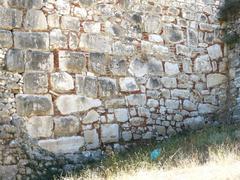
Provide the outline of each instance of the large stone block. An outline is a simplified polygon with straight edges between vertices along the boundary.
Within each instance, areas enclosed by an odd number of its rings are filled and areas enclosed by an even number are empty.
[[[173,24],[169,24],[164,26],[164,30],[163,32],[165,40],[170,43],[179,43],[183,41],[184,39],[183,35],[183,31],[180,29],[182,28]]]
[[[133,106],[144,106],[146,103],[146,95],[144,94],[135,94],[127,96],[126,95],[126,99],[128,103],[128,105]]]
[[[211,74],[207,75],[207,87],[210,88],[220,85],[226,82],[227,82],[227,77],[225,75],[221,74],[218,74],[214,73],[216,74]]]
[[[116,85],[116,81],[117,80],[106,77],[100,77],[99,79],[98,77],[99,83],[99,96],[102,97],[107,97],[116,95],[118,92],[117,83]]]
[[[10,7],[22,9],[41,9],[43,5],[43,0],[8,0],[8,4]]]
[[[28,72],[24,74],[23,79],[24,83],[23,86],[23,90],[25,94],[40,94],[47,93],[48,91],[48,74],[47,74],[44,72]]]
[[[122,57],[118,56],[114,56],[110,61],[109,66],[109,68],[112,74],[118,76],[125,76],[127,73],[127,60],[126,60]]]
[[[84,96],[86,96],[90,97],[95,98],[97,97],[98,89],[98,85],[97,78],[94,76],[88,76],[76,75],[76,82],[77,94]]]
[[[93,72],[94,73],[102,75],[105,75],[107,71],[106,72],[108,63],[108,57],[103,53],[90,53],[90,57],[88,65],[89,70]]]
[[[85,130],[84,133],[84,137],[86,145],[86,148],[89,149],[95,149],[99,147],[100,145],[99,141],[99,137],[96,129],[91,129],[93,130]]]
[[[208,73],[212,71],[212,68],[210,60],[208,55],[202,55],[198,57],[197,57],[195,61],[194,68],[195,72],[202,73]]]
[[[24,52],[18,49],[11,49],[7,52],[6,57],[6,66],[8,71],[18,72],[20,73],[24,72],[25,61],[24,58]]]
[[[60,51],[59,54],[59,67],[61,71],[65,71],[71,73],[80,73],[84,71],[85,69],[86,63],[86,59],[84,55],[82,53],[78,52],[64,51]]]
[[[77,31],[78,33],[80,30],[80,19],[76,17],[68,16],[62,16],[61,21],[61,28],[65,30]]]
[[[82,34],[80,38],[80,47],[82,50],[95,52],[106,53],[111,53],[111,41],[113,41],[109,38],[111,37],[95,34]]]
[[[45,50],[49,49],[49,34],[45,32],[14,32],[14,44],[15,48],[24,49],[40,49]]]
[[[147,74],[148,72],[148,68],[147,64],[143,61],[139,59],[135,58],[137,59],[135,59],[130,62],[129,71],[131,74],[137,77],[141,77]]]
[[[21,26],[23,13],[20,11],[15,9],[11,9],[2,7],[0,7],[0,28],[3,29],[7,29],[20,28]]]
[[[53,71],[54,67],[54,58],[53,53],[48,52],[34,51],[29,50],[29,51],[26,52],[25,61],[26,59],[25,70],[26,71],[44,71],[49,72]]]
[[[198,112],[201,114],[206,114],[213,113],[217,111],[218,107],[210,104],[199,104],[198,108]]]
[[[94,110],[90,110],[83,119],[82,122],[84,124],[91,124],[95,122],[99,121],[100,117],[100,115]]]
[[[8,48],[12,47],[13,43],[13,40],[11,31],[1,30],[0,31],[0,48]]]
[[[56,92],[63,93],[68,92],[74,89],[74,81],[71,75],[65,72],[57,72],[52,74],[51,73],[50,80],[51,88]]]
[[[57,154],[61,153],[72,153],[77,152],[81,149],[80,148],[84,146],[85,142],[84,143],[84,138],[80,136],[73,136],[71,137],[63,137],[56,139],[42,140],[38,141],[38,145],[42,147],[44,149]]]
[[[114,111],[115,117],[118,122],[124,122],[128,121],[129,117],[129,114],[128,109],[124,108],[117,108],[119,109],[114,109]]]
[[[154,58],[150,58],[147,65],[148,65],[148,74],[150,75],[154,75],[158,76],[159,75],[163,75],[164,71],[163,70],[163,66],[161,61]]]
[[[53,124],[53,120],[51,116],[34,116],[30,118],[26,121],[26,125],[27,133],[33,138],[45,138],[50,137],[52,136]]]
[[[56,105],[58,109],[61,113],[65,115],[68,114],[79,112],[83,112],[89,110],[89,109],[98,107],[102,105],[101,101],[98,99],[94,99],[81,96],[77,95],[63,95],[59,97],[58,97],[56,101]]]
[[[26,16],[24,22],[24,28],[28,30],[46,30],[48,28],[46,18],[43,12],[40,10],[39,10],[32,9],[27,11]]]
[[[139,88],[134,78],[132,77],[128,77],[124,78],[120,78],[119,80],[120,88],[122,92],[132,92],[139,91]]]
[[[179,73],[180,71],[179,72],[179,67],[177,63],[173,63],[167,62],[165,64],[165,71],[167,75],[175,75]]]
[[[223,57],[223,55],[222,50],[220,45],[216,44],[214,45],[213,45],[207,48],[209,56],[210,56],[211,60],[216,60],[222,57]]]
[[[50,33],[50,48],[53,49],[63,48],[66,49],[68,48],[68,38],[67,34],[63,33],[60,29],[53,29]]]
[[[109,143],[118,142],[119,140],[119,125],[117,124],[102,124],[101,127],[101,139],[103,143]]]
[[[52,99],[50,95],[34,95],[20,94],[16,96],[17,113],[21,116],[32,116],[37,115],[42,116],[49,115],[53,115],[53,108]]]
[[[57,136],[68,136],[77,135],[79,133],[80,129],[80,122],[79,118],[78,118],[74,116],[62,116],[60,117],[55,117],[54,120],[54,135]]]

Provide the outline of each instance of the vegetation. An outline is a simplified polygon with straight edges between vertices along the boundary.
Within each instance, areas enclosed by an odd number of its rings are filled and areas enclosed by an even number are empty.
[[[221,177],[223,179],[240,177],[240,163],[236,160],[240,160],[239,144],[238,140],[240,137],[240,125],[230,125],[232,126],[210,127],[202,130],[197,133],[195,132],[187,132],[158,143],[152,143],[140,145],[125,152],[115,154],[97,163],[91,164],[81,171],[77,173],[70,175],[67,177],[61,177],[65,180],[88,179],[110,179],[143,179],[147,177],[149,179],[159,179],[174,178],[177,174],[180,177],[186,175],[193,175],[192,179],[197,179],[201,178],[203,172],[208,173],[209,177],[217,173],[216,178]],[[150,158],[150,151],[159,147],[162,149],[161,155],[158,161],[152,161]]]

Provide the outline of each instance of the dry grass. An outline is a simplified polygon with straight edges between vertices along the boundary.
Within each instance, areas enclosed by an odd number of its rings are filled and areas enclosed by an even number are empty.
[[[213,128],[208,128],[197,133],[195,132],[189,132],[185,134],[179,135],[168,140],[157,144],[152,143],[143,146],[139,146],[126,152],[113,155],[100,162],[90,165],[83,170],[75,174],[61,178],[65,180],[75,180],[79,179],[94,180],[133,180],[162,179],[193,180],[204,179],[240,179],[240,148],[236,131],[240,129],[238,125],[234,126],[225,126]],[[161,157],[158,161],[154,162],[150,160],[149,154],[155,147],[161,147],[162,150]]]

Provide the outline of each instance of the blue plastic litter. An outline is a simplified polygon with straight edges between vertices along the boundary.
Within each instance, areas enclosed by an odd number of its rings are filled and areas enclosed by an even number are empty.
[[[150,155],[151,159],[151,160],[155,161],[158,160],[159,156],[160,158],[161,153],[161,149],[159,148],[154,150],[153,150]]]

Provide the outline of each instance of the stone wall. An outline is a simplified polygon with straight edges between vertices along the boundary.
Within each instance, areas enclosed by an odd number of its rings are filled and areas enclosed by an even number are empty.
[[[1,68],[0,85],[1,96],[0,103],[0,162],[0,177],[7,177],[11,166],[12,177],[20,178],[38,172],[32,167],[44,167],[50,169],[46,161],[52,160],[53,166],[57,164],[60,169],[64,169],[64,163],[56,163],[57,155],[63,153],[76,153],[89,151],[95,149],[119,148],[119,144],[124,144],[132,141],[152,139],[161,140],[185,129],[199,129],[218,120],[218,116],[226,110],[228,87],[228,62],[222,41],[219,39],[220,25],[216,17],[219,1],[213,0],[119,0],[55,0],[0,0],[0,64]],[[25,168],[28,163],[31,158],[31,167]],[[36,148],[38,154],[31,155]],[[41,159],[35,160],[42,152]]]

